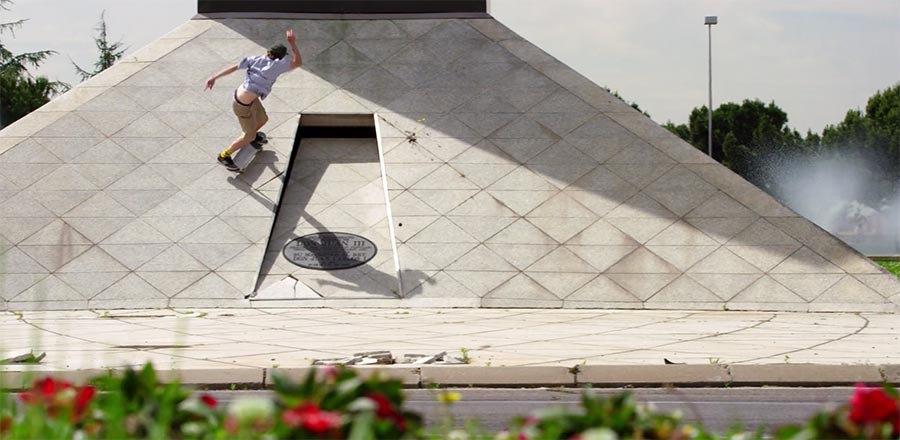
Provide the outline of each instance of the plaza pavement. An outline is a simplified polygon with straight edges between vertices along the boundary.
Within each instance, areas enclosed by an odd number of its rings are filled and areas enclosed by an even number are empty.
[[[151,310],[4,312],[0,315],[0,359],[30,352],[47,354],[39,365],[0,365],[0,375],[6,387],[20,387],[39,374],[52,374],[80,381],[97,374],[152,362],[165,379],[179,378],[183,383],[214,387],[263,387],[270,384],[273,370],[297,376],[308,369],[314,360],[344,357],[373,350],[390,350],[397,360],[405,354],[449,354],[470,360],[466,365],[404,365],[361,367],[366,373],[376,369],[401,379],[409,386],[443,385],[514,386],[571,386],[590,383],[600,386],[648,385],[718,386],[763,385],[829,385],[900,380],[900,315],[868,313],[803,313],[781,312],[490,309],[247,309],[173,309]]]

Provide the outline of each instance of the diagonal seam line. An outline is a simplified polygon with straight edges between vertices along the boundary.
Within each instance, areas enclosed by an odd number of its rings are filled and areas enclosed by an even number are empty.
[[[680,341],[669,342],[652,346],[626,350],[614,351],[600,356],[600,357],[619,354],[629,353],[647,350],[653,350],[671,345],[687,342],[691,342],[703,340],[731,334],[758,327],[775,319],[779,315],[773,314],[768,318],[758,322],[750,326],[722,333],[717,333]],[[655,322],[627,328],[626,329],[640,328],[650,325],[672,322],[679,319],[690,318],[699,313],[690,313],[684,316],[664,320],[660,322]],[[559,362],[569,362],[582,360],[582,358],[569,358],[560,360]],[[598,333],[599,334],[605,334],[624,329],[616,329]],[[529,364],[524,364],[524,366],[533,365],[533,363]]]
[[[746,363],[769,358],[778,357],[807,350],[811,350],[829,343],[836,342],[856,335],[867,328],[870,322],[867,318],[861,315],[856,315],[864,321],[863,325],[851,333],[816,344],[806,347],[787,351],[768,356],[755,358],[743,361],[735,362],[735,364],[740,363]]]

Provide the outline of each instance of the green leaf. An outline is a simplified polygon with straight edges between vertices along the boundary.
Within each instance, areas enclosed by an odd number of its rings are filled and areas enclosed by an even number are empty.
[[[142,387],[146,390],[150,390],[154,389],[157,385],[157,377],[154,369],[151,363],[147,363],[141,371],[140,376],[140,383]]]
[[[348,440],[375,440],[374,429],[375,414],[371,412],[364,412],[355,416],[352,422],[351,428],[348,436]]]
[[[300,386],[293,382],[283,374],[278,372],[274,372],[272,377],[273,381],[273,386],[276,393],[282,396],[288,396],[295,397],[302,394]]]
[[[133,369],[129,368],[124,373],[124,374],[120,384],[125,399],[129,401],[135,400],[138,393],[139,385],[139,379],[137,374]]]

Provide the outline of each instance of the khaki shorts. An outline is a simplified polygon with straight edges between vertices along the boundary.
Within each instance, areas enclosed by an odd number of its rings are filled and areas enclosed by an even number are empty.
[[[250,105],[244,105],[233,99],[233,112],[237,117],[242,130],[246,138],[252,140],[255,136],[260,123],[268,117],[260,99],[256,98]]]

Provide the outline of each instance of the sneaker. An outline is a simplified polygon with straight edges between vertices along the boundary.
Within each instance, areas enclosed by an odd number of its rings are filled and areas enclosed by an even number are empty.
[[[219,155],[217,160],[221,164],[226,167],[229,171],[239,171],[239,167],[237,167],[233,160],[230,156],[228,157],[224,157],[220,155]]]
[[[258,132],[254,140],[250,142],[250,145],[257,149],[257,150],[261,150],[263,145],[267,143],[268,141],[265,133],[263,132]]]

